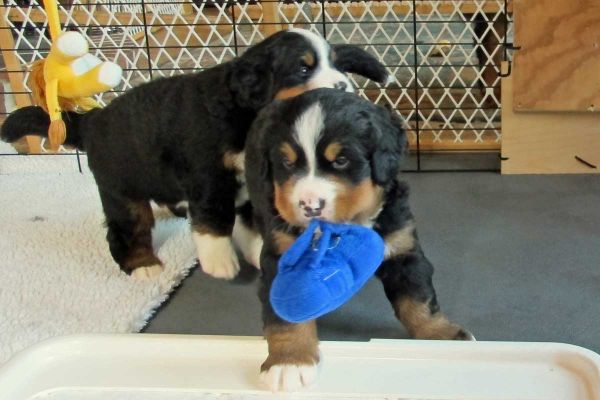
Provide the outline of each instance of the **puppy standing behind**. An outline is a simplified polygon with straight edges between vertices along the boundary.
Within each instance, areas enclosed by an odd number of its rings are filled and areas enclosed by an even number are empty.
[[[319,89],[282,102],[275,102],[260,113],[249,134],[246,149],[246,179],[251,201],[254,207],[255,219],[264,240],[261,256],[262,278],[260,296],[263,307],[264,332],[268,342],[269,355],[262,367],[262,378],[272,390],[295,390],[311,384],[316,379],[319,357],[316,321],[294,324],[282,320],[274,312],[269,301],[270,286],[277,272],[277,264],[280,257],[314,217],[334,222],[350,222],[372,227],[384,238],[386,246],[384,261],[376,273],[397,316],[412,337],[423,339],[446,339],[469,340],[473,338],[469,332],[448,320],[440,311],[432,281],[433,267],[423,254],[416,233],[414,220],[408,205],[408,188],[398,177],[400,161],[406,147],[406,136],[400,120],[389,111],[350,94],[327,89]]]
[[[200,263],[204,271],[216,277],[233,278],[239,270],[239,262],[231,240],[232,233],[241,236],[238,244],[247,260],[257,266],[262,240],[250,228],[243,226],[241,218],[234,231],[235,208],[245,202],[243,175],[244,144],[247,132],[259,109],[275,98],[287,98],[318,87],[329,87],[349,91],[353,90],[345,72],[353,72],[382,83],[388,79],[387,71],[376,59],[357,47],[346,45],[330,47],[324,39],[309,31],[293,29],[275,34],[247,50],[241,57],[202,72],[157,80],[138,86],[112,101],[106,108],[93,110],[85,114],[64,113],[63,118],[67,126],[67,144],[87,152],[89,166],[97,183],[107,224],[107,238],[112,256],[123,270],[139,278],[148,278],[160,273],[163,266],[152,250],[151,230],[154,224],[150,200],[176,207],[186,201]],[[12,143],[27,134],[45,136],[50,122],[47,114],[40,107],[25,107],[11,114],[2,127],[1,138]]]

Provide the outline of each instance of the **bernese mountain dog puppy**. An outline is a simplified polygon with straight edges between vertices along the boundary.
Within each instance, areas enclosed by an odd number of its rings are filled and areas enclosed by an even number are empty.
[[[169,205],[177,212],[186,203],[201,268],[208,274],[222,278],[233,278],[239,270],[239,261],[232,242],[233,233],[244,257],[257,267],[262,239],[239,219],[235,230],[236,208],[246,201],[243,188],[244,146],[247,132],[260,109],[274,99],[287,98],[315,88],[327,87],[349,92],[354,91],[346,72],[356,73],[384,84],[390,76],[378,60],[356,46],[348,45],[331,46],[319,35],[298,28],[276,33],[248,50],[238,58],[198,73],[154,80],[134,88],[114,100],[107,106],[84,114],[64,113],[63,118],[67,127],[66,144],[87,152],[88,162],[97,184],[106,220],[108,242],[111,254],[122,270],[140,279],[149,278],[162,272],[161,262],[153,253],[151,233],[154,222],[150,201]],[[41,107],[25,107],[11,114],[2,127],[1,139],[12,142],[28,134],[46,136],[50,119]]]
[[[316,321],[297,324],[288,323],[275,314],[269,301],[271,283],[276,275],[279,257],[287,250],[313,218],[336,222],[355,223],[374,228],[385,240],[385,259],[376,273],[397,317],[412,337],[423,339],[445,339],[470,340],[474,337],[466,330],[448,320],[440,311],[432,281],[433,267],[424,255],[418,240],[414,219],[408,204],[408,187],[399,178],[400,161],[408,144],[402,121],[392,112],[349,93],[327,89],[318,89],[288,100],[275,102],[263,109],[250,130],[246,147],[246,180],[256,224],[264,238],[261,260],[262,278],[259,292],[263,308],[264,333],[268,343],[269,354],[261,369],[262,380],[273,390],[296,390],[315,381],[319,356]]]

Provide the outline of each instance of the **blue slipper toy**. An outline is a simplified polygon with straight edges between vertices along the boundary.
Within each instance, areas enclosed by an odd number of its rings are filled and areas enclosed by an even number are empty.
[[[298,323],[314,319],[339,307],[352,297],[367,281],[375,272],[384,259],[384,240],[373,230],[359,225],[337,224],[317,220],[313,220],[305,231],[282,256],[279,261],[278,272],[272,284],[270,295],[271,305],[278,316],[289,322]],[[316,228],[320,228],[321,236],[314,240]]]

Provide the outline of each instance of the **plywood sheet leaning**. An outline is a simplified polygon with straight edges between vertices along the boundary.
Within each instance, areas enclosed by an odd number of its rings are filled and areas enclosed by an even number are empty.
[[[515,26],[515,45],[522,49],[515,52],[514,61],[514,106],[517,111],[600,111],[600,1],[596,0],[515,0],[513,5]]]
[[[600,173],[600,113],[564,112],[560,113],[550,112],[514,112],[513,107],[513,77],[503,78],[502,85],[502,174],[546,174],[579,173]]]

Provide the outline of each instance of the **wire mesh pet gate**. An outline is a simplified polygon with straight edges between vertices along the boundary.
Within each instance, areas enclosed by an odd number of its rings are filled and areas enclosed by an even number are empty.
[[[119,63],[125,72],[120,87],[98,96],[99,103],[104,103],[139,83],[158,77],[202,70],[228,60],[275,31],[293,26],[310,29],[324,36],[332,43],[351,43],[359,45],[378,57],[395,77],[395,81],[384,88],[359,77],[352,77],[359,94],[377,103],[388,105],[396,110],[408,121],[411,147],[419,160],[422,152],[475,151],[499,151],[501,141],[500,108],[500,62],[506,59],[507,37],[512,34],[511,5],[508,0],[464,0],[329,1],[255,0],[71,0],[62,2],[59,13],[65,28],[78,30],[89,38],[91,52],[100,58]],[[46,30],[46,14],[37,0],[4,0],[0,29],[4,70],[4,115],[10,111],[11,100],[19,107],[30,104],[26,82],[28,65],[47,54],[50,44]],[[419,161],[415,168],[422,169]]]

